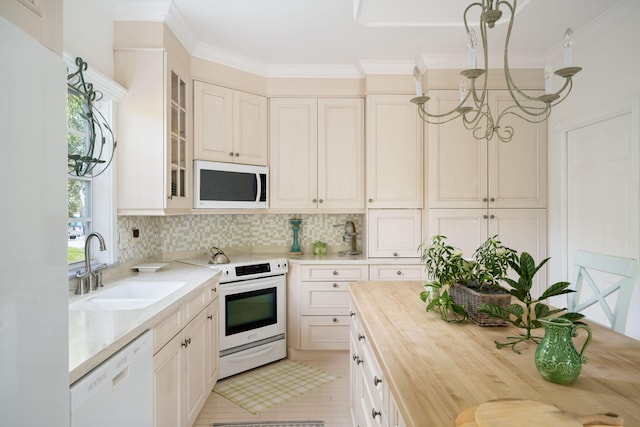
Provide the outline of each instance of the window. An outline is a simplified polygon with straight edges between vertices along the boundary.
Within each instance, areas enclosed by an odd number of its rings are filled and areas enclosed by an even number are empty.
[[[68,180],[68,264],[84,261],[84,246],[85,238],[91,231],[92,179],[69,175]],[[74,90],[69,90],[67,101],[67,131],[68,153],[83,155],[88,142],[88,135],[87,122],[81,117],[84,113],[83,104],[80,96]]]
[[[68,209],[67,240],[69,269],[71,274],[83,267],[85,239],[91,232],[98,232],[104,237],[107,251],[98,251],[96,246],[92,248],[92,263],[114,264],[117,254],[115,192],[115,182],[114,163],[102,173],[94,177],[83,177],[72,173],[68,173]],[[91,129],[84,117],[85,113],[81,95],[70,88],[68,92],[67,105],[67,141],[69,154],[84,155],[89,142]],[[115,133],[114,119],[116,102],[124,96],[126,91],[110,79],[88,67],[83,73],[87,82],[91,82],[97,91],[101,92],[102,98],[94,103],[94,108],[98,109],[101,117]],[[65,54],[65,59],[70,73],[78,69],[77,60],[70,55]]]

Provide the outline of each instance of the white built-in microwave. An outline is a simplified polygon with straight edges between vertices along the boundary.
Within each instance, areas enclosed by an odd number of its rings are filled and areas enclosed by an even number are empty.
[[[268,168],[264,166],[248,165],[208,161],[194,160],[194,208],[223,209],[252,209],[268,207]]]

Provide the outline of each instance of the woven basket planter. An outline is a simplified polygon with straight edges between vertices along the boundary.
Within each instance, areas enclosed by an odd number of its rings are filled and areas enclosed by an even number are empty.
[[[452,298],[457,305],[465,305],[471,321],[480,326],[506,326],[507,322],[501,319],[493,317],[485,313],[478,312],[478,309],[481,304],[494,304],[506,308],[510,305],[511,299],[511,295],[506,293],[496,294],[491,294],[481,293],[462,285],[456,283],[451,286],[449,291]]]

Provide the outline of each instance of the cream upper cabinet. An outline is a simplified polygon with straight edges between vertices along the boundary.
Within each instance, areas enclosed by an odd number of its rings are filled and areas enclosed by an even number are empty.
[[[118,147],[116,151],[118,166],[118,214],[149,215],[190,212],[192,205],[192,171],[191,114],[189,55],[174,37],[165,37],[165,48],[156,50],[128,48],[115,50],[115,77],[118,83],[127,88],[127,95],[118,105]]]
[[[447,243],[461,250],[465,256],[471,257],[476,249],[489,237],[497,235],[504,245],[516,250],[520,253],[526,250],[539,264],[547,255],[547,209],[509,209],[505,208],[488,210],[484,209],[429,209],[428,219],[429,227],[429,236],[438,234],[447,236]],[[539,283],[545,275],[541,274],[536,277],[534,285],[534,291],[538,292],[544,284]]]
[[[358,98],[271,98],[270,103],[270,207],[274,209],[306,209],[310,211],[351,212],[364,209],[364,101]]]
[[[416,106],[410,102],[411,95],[372,95],[367,97],[366,106],[366,195],[368,208],[423,208],[423,121],[419,118]]]
[[[369,209],[367,217],[367,253],[370,258],[419,258],[420,256],[417,249],[421,242],[422,234],[422,209]]]
[[[429,197],[428,208],[545,208],[547,203],[546,196],[546,123],[533,124],[519,118],[507,116],[501,126],[512,126],[514,133],[513,139],[507,143],[501,142],[495,138],[489,141],[475,139],[470,131],[465,128],[460,119],[439,125],[429,125]],[[431,98],[428,103],[429,111],[434,114],[441,114],[454,108],[459,102],[459,92],[455,90],[433,90],[428,92]],[[489,104],[494,116],[513,103],[508,91],[489,91]]]
[[[228,162],[257,165],[267,165],[267,101],[265,97],[214,85],[194,80],[194,159]]]

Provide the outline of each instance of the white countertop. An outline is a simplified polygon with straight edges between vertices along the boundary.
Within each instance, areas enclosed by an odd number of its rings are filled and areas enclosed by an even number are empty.
[[[69,383],[73,383],[145,331],[153,327],[167,315],[169,310],[177,307],[208,280],[220,275],[220,270],[196,266],[173,261],[157,272],[134,272],[113,282],[105,282],[105,289],[123,282],[140,281],[187,281],[186,285],[179,290],[144,309],[111,311],[106,310],[96,311],[69,311]],[[273,253],[255,253],[247,255],[229,254],[232,262],[262,261],[267,259],[284,258],[290,263],[345,264],[363,264],[370,265],[380,264],[403,265],[420,263],[420,258],[368,258],[364,255],[342,256],[336,253],[332,253],[318,256],[311,253],[295,256]],[[96,292],[81,296],[70,297],[70,302],[95,296]]]
[[[367,258],[364,254],[356,255],[342,256],[336,253],[328,253],[324,255],[316,255],[312,253],[305,254],[298,256],[286,256],[290,263],[307,263],[332,264],[346,264],[353,263],[371,265],[378,265],[382,264],[389,265],[397,265],[420,264],[420,258]]]
[[[137,273],[132,271],[131,275],[110,283],[105,283],[105,289],[123,282],[146,281],[183,281],[187,284],[174,293],[143,309],[111,311],[107,310],[93,311],[69,311],[69,384],[73,383],[112,355],[129,342],[147,330],[153,327],[165,317],[166,311],[179,306],[208,281],[220,275],[220,270],[192,266],[171,261],[167,266],[156,272]],[[97,295],[99,291],[82,296],[69,298],[71,302]]]

